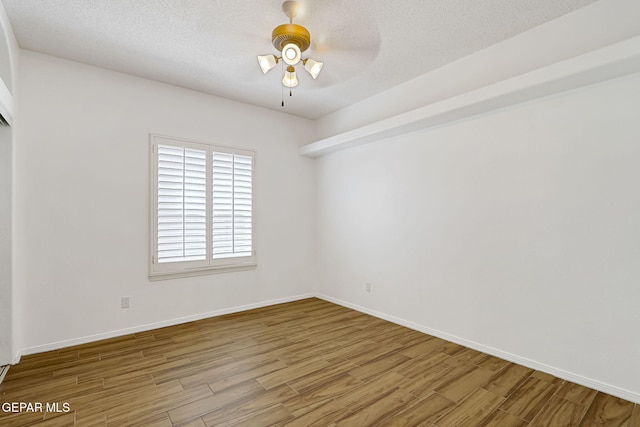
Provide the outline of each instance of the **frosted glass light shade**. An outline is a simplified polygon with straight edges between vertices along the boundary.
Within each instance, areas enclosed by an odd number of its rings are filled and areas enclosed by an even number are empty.
[[[282,83],[285,87],[289,88],[293,88],[297,86],[298,85],[298,81],[294,66],[288,66],[283,78]]]
[[[315,79],[317,78],[323,66],[323,62],[315,61],[311,59],[305,59],[307,60],[303,60],[305,70]]]
[[[258,61],[261,68],[264,74],[265,74],[277,65],[278,59],[275,55],[265,55],[263,56],[258,56]]]
[[[282,58],[286,64],[291,65],[296,65],[300,61],[301,57],[301,50],[296,44],[292,43],[288,43],[283,47],[282,52]]]

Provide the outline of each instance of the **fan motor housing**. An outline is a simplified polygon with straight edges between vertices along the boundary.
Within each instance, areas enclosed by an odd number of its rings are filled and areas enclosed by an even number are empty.
[[[281,51],[286,44],[293,43],[299,47],[301,52],[303,52],[309,48],[311,39],[309,31],[304,27],[300,25],[290,23],[277,26],[272,33],[272,43],[275,48]]]

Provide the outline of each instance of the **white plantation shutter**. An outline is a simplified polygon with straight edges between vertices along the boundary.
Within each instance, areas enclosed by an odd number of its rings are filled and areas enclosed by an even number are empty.
[[[207,207],[206,186],[206,151],[163,145],[158,145],[158,190],[157,221],[157,263],[206,260],[206,211]]]
[[[213,230],[212,255],[213,259],[248,256],[252,256],[252,174],[253,160],[251,156],[222,152],[212,152],[213,174],[213,205],[212,226]]]
[[[252,199],[252,180],[253,158],[249,156],[236,155],[234,157],[234,253],[238,256],[251,256],[253,251],[252,242],[252,229],[253,219],[252,214],[253,210]]]
[[[235,149],[156,136],[152,136],[153,167],[152,172],[152,220],[150,276],[195,274],[199,271],[224,269],[250,268],[256,264],[253,240],[253,205],[252,200],[254,156],[251,151]]]

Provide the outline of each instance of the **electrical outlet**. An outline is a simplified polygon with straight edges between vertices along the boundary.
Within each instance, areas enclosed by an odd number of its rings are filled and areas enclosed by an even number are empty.
[[[125,297],[121,297],[121,308],[126,309],[124,308],[129,308],[130,302],[130,298],[127,296],[123,296]]]
[[[371,292],[372,286],[371,288],[371,283],[367,282],[366,284],[365,282],[365,288],[366,292]]]

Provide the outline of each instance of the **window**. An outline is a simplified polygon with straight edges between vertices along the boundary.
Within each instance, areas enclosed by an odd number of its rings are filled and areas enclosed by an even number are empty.
[[[151,247],[150,278],[180,277],[224,271],[230,271],[255,267],[255,253],[253,239],[253,183],[254,153],[250,151],[199,143],[152,135],[151,140],[152,165],[151,194]]]

